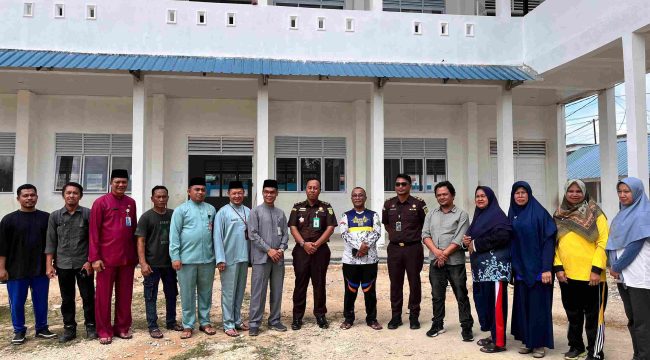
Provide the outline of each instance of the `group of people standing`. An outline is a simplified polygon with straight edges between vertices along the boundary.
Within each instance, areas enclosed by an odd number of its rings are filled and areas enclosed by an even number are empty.
[[[551,216],[534,197],[530,186],[522,181],[513,184],[508,214],[501,210],[493,190],[486,186],[476,187],[473,219],[454,204],[455,190],[449,181],[437,183],[434,189],[438,205],[430,211],[422,199],[410,195],[411,176],[399,173],[395,180],[395,197],[386,200],[381,215],[365,207],[367,193],[360,186],[351,190],[352,208],[337,219],[330,204],[320,200],[320,180],[310,178],[306,183],[306,200],[295,204],[288,217],[275,204],[279,189],[276,180],[266,180],[262,186],[263,204],[251,209],[243,205],[244,187],[239,180],[228,184],[229,203],[218,211],[206,201],[205,178],[192,178],[188,186],[188,200],[174,210],[167,208],[168,192],[164,185],[152,188],[152,208],[136,219],[136,202],[127,195],[128,171],[115,169],[111,174],[111,191],[95,200],[91,209],[79,206],[84,187],[71,181],[62,188],[64,206],[51,214],[35,209],[38,197],[35,186],[26,183],[16,190],[20,209],[5,216],[0,223],[0,280],[7,281],[14,335],[12,344],[24,344],[26,331],[24,304],[31,289],[36,337],[55,338],[47,323],[49,278],[59,277],[64,330],[58,337],[62,343],[76,338],[75,282],[83,301],[86,336],[109,345],[115,337],[132,338],[131,308],[135,267],[138,263],[144,279],[144,295],[149,335],[156,339],[164,336],[158,325],[156,299],[161,281],[166,303],[165,328],[179,332],[183,340],[192,337],[198,316],[198,329],[211,336],[217,332],[210,319],[215,269],[220,272],[223,331],[233,337],[246,330],[251,337],[260,334],[268,290],[270,306],[268,329],[287,331],[280,318],[285,269],[284,260],[290,232],[296,243],[292,252],[295,281],[291,329],[298,330],[303,326],[308,286],[312,283],[316,324],[327,329],[326,274],[330,259],[329,239],[338,225],[344,242],[343,261],[344,307],[341,329],[351,329],[355,320],[354,304],[359,291],[364,294],[367,325],[375,330],[383,329],[377,318],[376,286],[378,266],[377,244],[383,224],[388,234],[387,260],[390,283],[391,318],[387,327],[394,330],[402,325],[404,276],[409,282],[408,312],[410,329],[420,329],[421,275],[424,262],[424,245],[429,251],[429,279],[431,284],[433,315],[429,338],[444,334],[445,294],[449,283],[457,300],[462,341],[474,341],[473,320],[468,292],[464,252],[470,252],[473,298],[481,330],[491,335],[476,342],[484,354],[505,351],[508,307],[508,282],[514,284],[511,333],[522,344],[518,352],[540,358],[554,346],[552,317],[553,283],[557,277],[568,322],[569,351],[564,354],[565,359],[604,359],[604,313],[607,300],[606,267],[617,282],[626,313],[634,351],[634,359],[650,360],[650,271],[650,203],[639,179],[623,178],[617,186],[621,209],[609,227],[604,213],[589,196],[581,180],[568,180],[560,208]],[[242,320],[242,305],[250,265],[252,270],[249,322]],[[182,313],[180,322],[175,315],[179,287]],[[111,298],[115,292],[115,321],[111,324]]]

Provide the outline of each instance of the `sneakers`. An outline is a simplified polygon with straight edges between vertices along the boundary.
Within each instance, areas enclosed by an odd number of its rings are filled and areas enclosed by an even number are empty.
[[[63,333],[59,338],[59,342],[61,343],[65,343],[75,339],[76,337],[76,329],[74,328],[64,328],[64,332]]]
[[[285,332],[287,331],[287,327],[281,323],[277,323],[275,324],[269,325],[269,329],[274,330],[280,332]]]
[[[39,338],[48,339],[52,339],[57,337],[57,335],[53,333],[47,328],[41,330],[36,332],[35,337]]]
[[[587,353],[583,348],[583,350],[579,350],[574,348],[570,348],[570,350],[564,354],[564,359],[567,360],[576,360],[582,357],[585,357]]]
[[[446,331],[442,325],[438,324],[434,324],[429,331],[425,332],[428,337],[435,337],[446,332]]]
[[[533,358],[541,358],[545,357],[545,349],[542,347],[538,348],[534,348],[532,351],[533,355]]]
[[[462,341],[467,342],[472,342],[474,339],[473,333],[471,329],[471,328],[469,329],[462,329],[461,333],[462,339]],[[443,330],[444,332],[444,329]]]
[[[390,329],[392,330],[396,329],[403,324],[400,316],[394,316],[389,322],[387,326],[389,330]]]
[[[13,338],[11,342],[14,345],[20,345],[24,344],[26,340],[25,336],[25,332],[18,332],[20,333],[15,333]]]

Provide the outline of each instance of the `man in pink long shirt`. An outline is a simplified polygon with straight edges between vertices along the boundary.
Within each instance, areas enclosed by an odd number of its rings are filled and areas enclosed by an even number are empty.
[[[100,343],[105,345],[111,343],[113,335],[123,339],[133,338],[130,328],[132,324],[131,306],[133,290],[133,279],[135,267],[138,261],[134,234],[136,227],[136,204],[134,200],[125,194],[128,184],[128,171],[123,169],[114,169],[111,174],[111,192],[96,199],[91,209],[89,232],[89,259],[96,273],[95,309],[96,327]],[[115,323],[111,327],[111,302],[113,287],[115,285]]]

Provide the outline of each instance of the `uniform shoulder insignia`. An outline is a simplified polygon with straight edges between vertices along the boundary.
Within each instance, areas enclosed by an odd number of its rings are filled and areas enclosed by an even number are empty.
[[[413,196],[414,198],[420,201],[424,201],[421,197],[415,196]]]
[[[298,203],[294,203],[293,207],[301,207],[299,206],[303,203],[301,202],[296,202]]]
[[[331,206],[330,203],[322,201],[321,200],[321,204],[324,206]]]
[[[386,200],[386,202],[392,201],[397,198],[397,196],[393,196],[395,197],[392,197]]]

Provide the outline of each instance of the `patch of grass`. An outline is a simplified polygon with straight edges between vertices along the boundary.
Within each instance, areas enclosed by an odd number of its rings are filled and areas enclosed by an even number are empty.
[[[212,355],[213,351],[209,349],[207,344],[204,342],[199,342],[196,346],[180,354],[174,356],[169,359],[172,360],[188,360],[198,358],[207,357]]]
[[[220,351],[221,354],[225,353],[235,351],[241,348],[244,348],[248,346],[246,342],[240,337],[239,337],[235,339],[233,344],[229,347]]]

